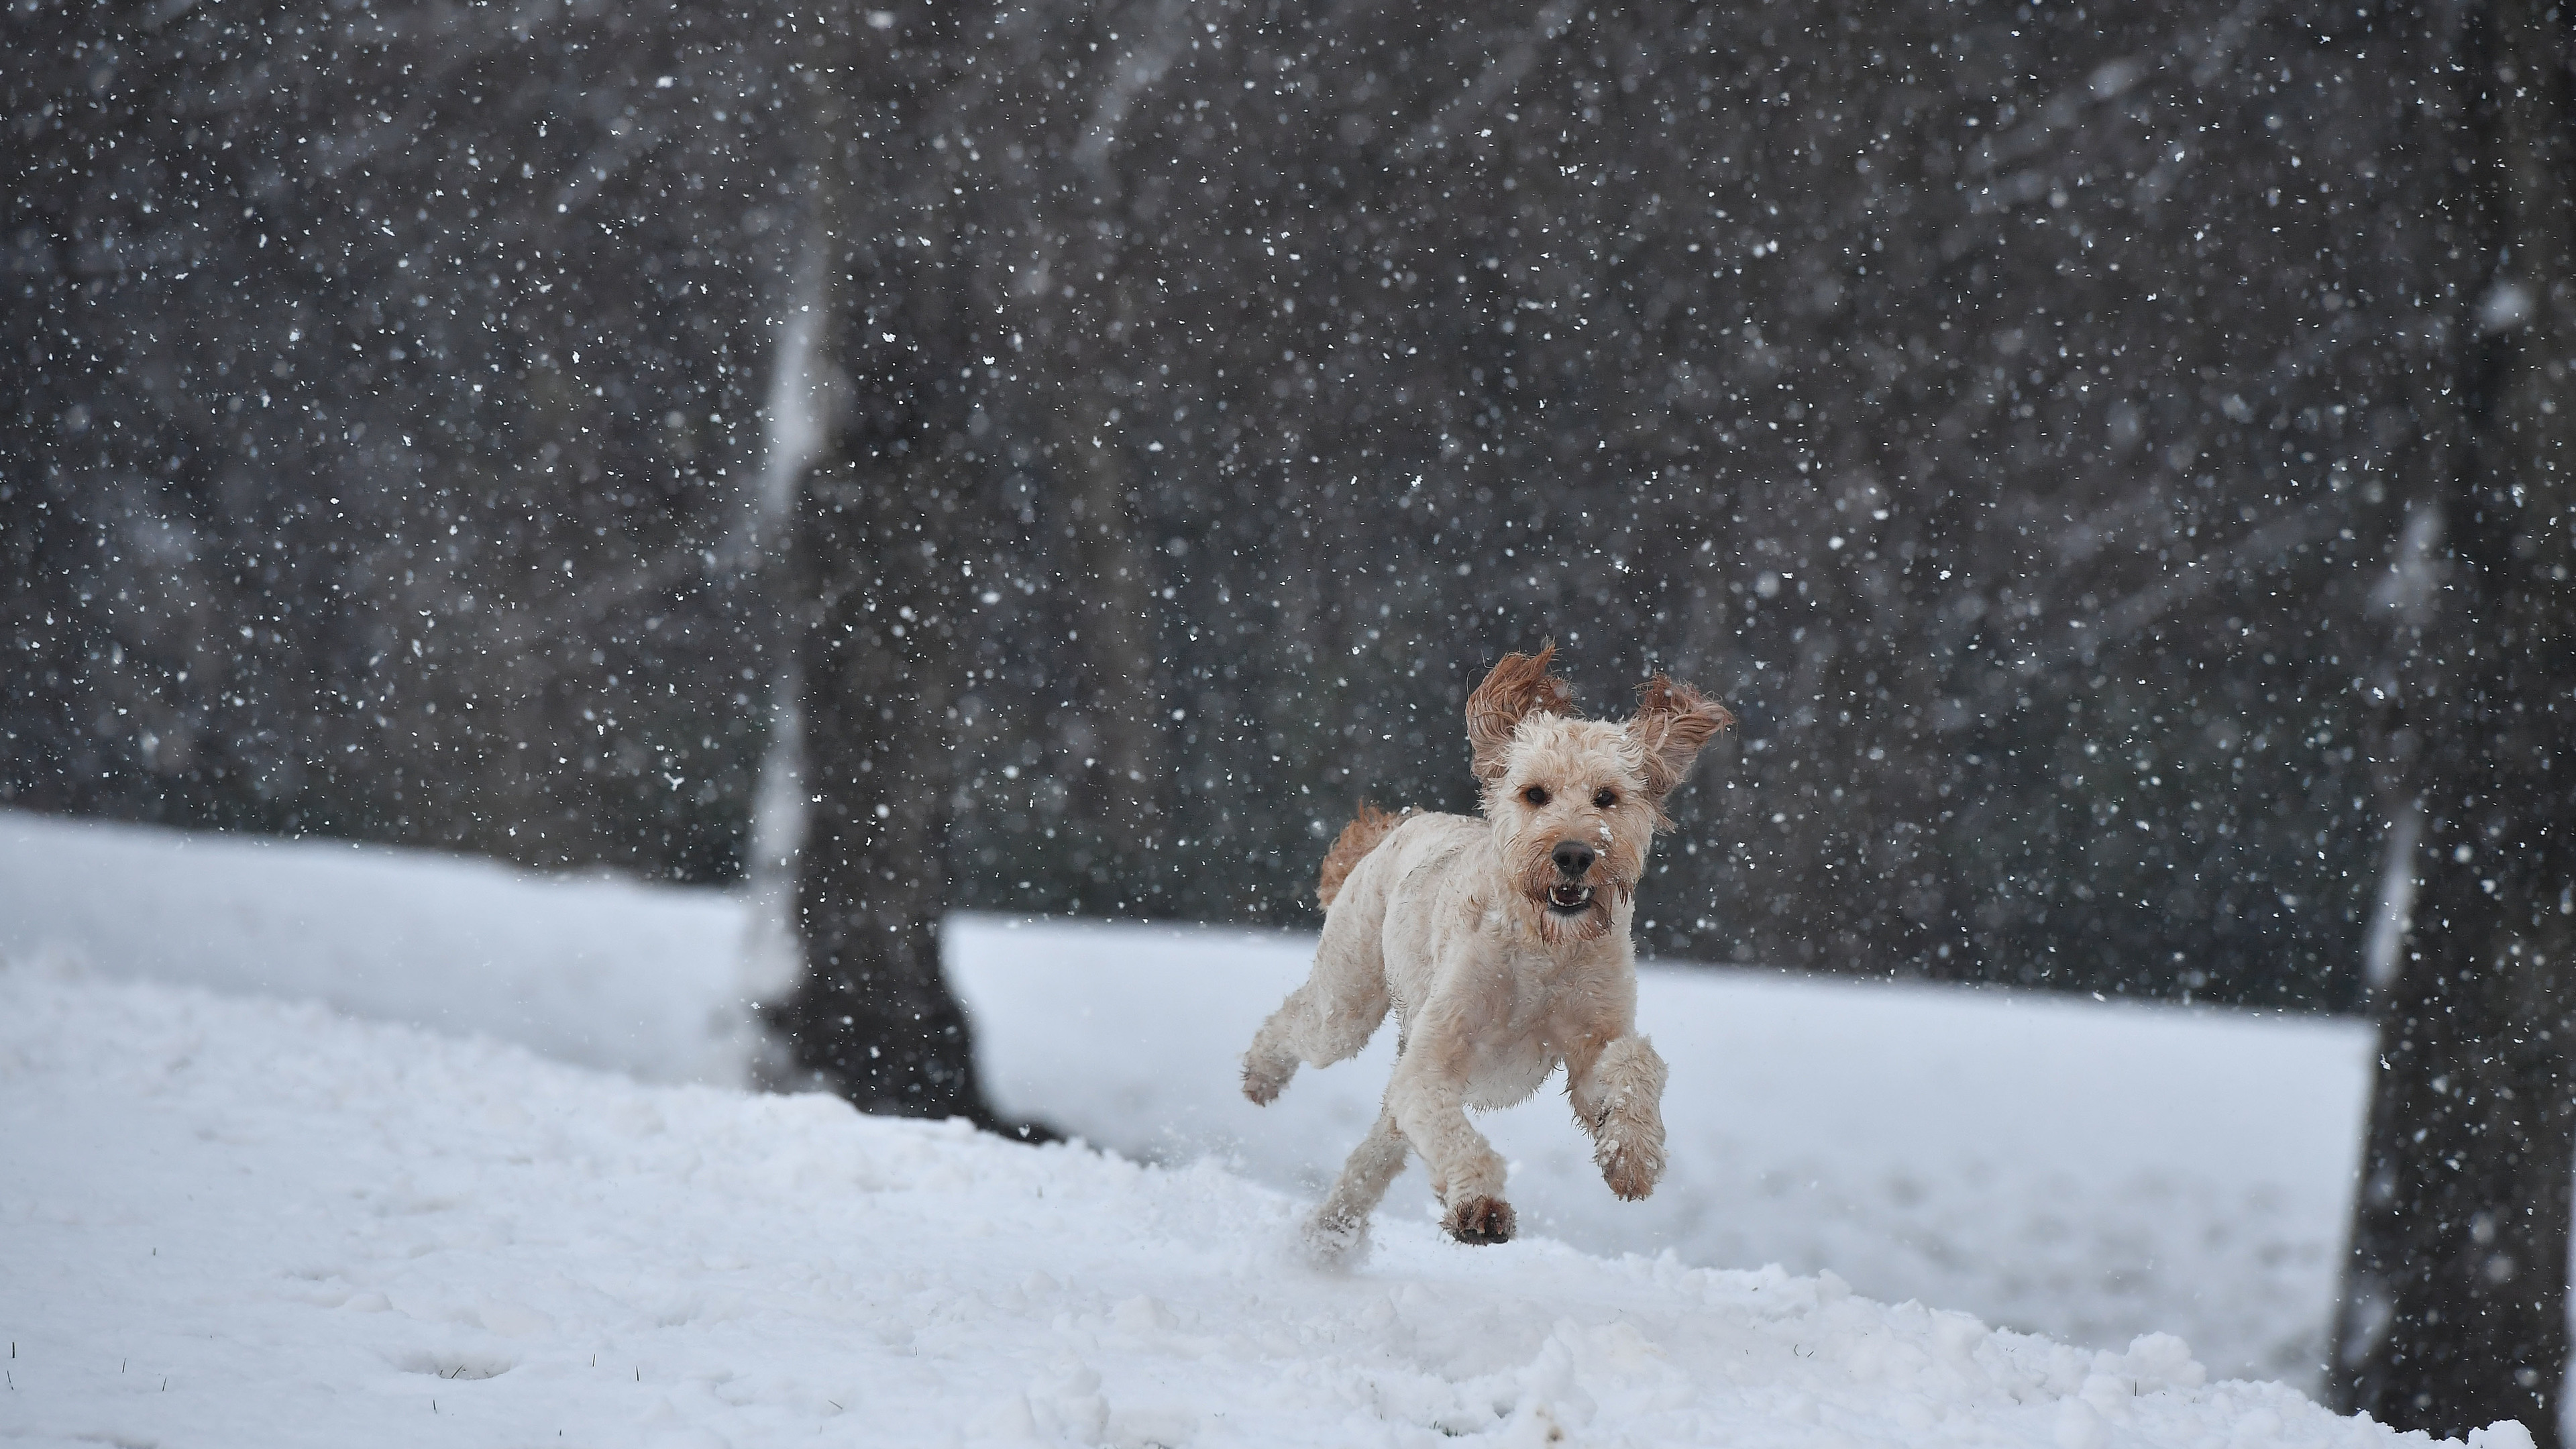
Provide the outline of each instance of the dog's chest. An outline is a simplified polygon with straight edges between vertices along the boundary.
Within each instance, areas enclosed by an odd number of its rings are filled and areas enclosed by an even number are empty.
[[[1524,967],[1507,973],[1515,984],[1501,1021],[1476,1031],[1469,1055],[1468,1103],[1482,1111],[1514,1105],[1532,1095],[1563,1060],[1563,1046],[1553,1040],[1553,996],[1541,972]]]
[[[1528,1099],[1558,1066],[1560,1059],[1555,1053],[1534,1049],[1528,1041],[1513,1040],[1506,1049],[1494,1052],[1489,1058],[1480,1048],[1465,1096],[1469,1106],[1481,1111],[1508,1107]]]

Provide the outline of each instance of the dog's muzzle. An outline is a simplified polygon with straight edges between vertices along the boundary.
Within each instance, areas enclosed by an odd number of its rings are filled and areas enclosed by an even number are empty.
[[[1548,897],[1550,910],[1567,915],[1579,913],[1590,907],[1594,894],[1593,887],[1579,883],[1591,870],[1598,856],[1590,844],[1577,840],[1562,840],[1555,845],[1550,857],[1561,878],[1549,888]]]

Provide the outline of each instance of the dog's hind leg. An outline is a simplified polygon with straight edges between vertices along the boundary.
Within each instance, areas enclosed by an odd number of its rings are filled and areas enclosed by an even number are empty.
[[[1265,1105],[1277,1097],[1302,1062],[1322,1067],[1352,1057],[1364,1047],[1388,1013],[1390,1003],[1379,937],[1383,913],[1365,898],[1346,900],[1328,915],[1311,975],[1261,1026],[1244,1058],[1243,1091],[1252,1102]]]
[[[1350,1258],[1365,1245],[1368,1220],[1405,1164],[1407,1148],[1391,1110],[1383,1110],[1369,1133],[1352,1153],[1328,1196],[1306,1223],[1305,1234],[1308,1247],[1320,1260],[1340,1261]]]

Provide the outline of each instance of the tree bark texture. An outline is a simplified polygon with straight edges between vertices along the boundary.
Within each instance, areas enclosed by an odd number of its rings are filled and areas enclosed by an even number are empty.
[[[913,179],[922,138],[885,123],[908,107],[911,87],[883,61],[851,46],[838,65],[806,72],[811,232],[826,249],[820,348],[836,367],[821,454],[797,497],[791,608],[798,614],[806,829],[797,868],[796,919],[805,968],[794,990],[768,1013],[798,1069],[870,1112],[997,1121],[977,1078],[968,1019],[944,978],[939,926],[950,901],[949,825],[954,807],[961,632],[970,626],[974,564],[988,542],[970,481],[942,460],[937,441],[958,422],[955,390],[942,381],[957,335],[953,285],[922,254],[893,248],[886,216],[930,211]]]
[[[801,644],[808,827],[798,873],[797,918],[806,954],[806,975],[773,1017],[801,1065],[865,1110],[916,1116],[963,1115],[989,1125],[995,1120],[976,1077],[968,1022],[942,974],[939,925],[949,899],[948,826],[958,626],[940,573],[954,570],[911,495],[912,470],[871,459],[873,466],[835,465],[811,478],[801,543],[811,613]]]
[[[2336,1335],[2340,1401],[2397,1427],[2452,1435],[2502,1419],[2519,1419],[2545,1449],[2555,1449],[2568,1346],[2566,1294],[2576,1136],[2568,956],[2575,948],[2576,772],[2562,755],[2576,738],[2576,486],[2571,486],[2568,363],[2576,357],[2576,150],[2571,150],[2570,16],[2542,0],[2501,0],[2468,20],[2464,205],[2482,263],[2461,280],[2460,470],[2439,506],[2448,537],[2441,602],[2422,638],[2403,646],[2404,730],[2413,741],[2425,822],[2413,923],[2381,1015],[2379,1063]]]

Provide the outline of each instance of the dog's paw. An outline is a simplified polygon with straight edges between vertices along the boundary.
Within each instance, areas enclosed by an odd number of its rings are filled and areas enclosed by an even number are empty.
[[[1476,1245],[1497,1244],[1510,1241],[1516,1230],[1515,1214],[1510,1205],[1500,1198],[1468,1197],[1450,1207],[1444,1219],[1444,1227],[1457,1242]]]
[[[1295,1073],[1299,1064],[1293,1059],[1284,1062],[1262,1061],[1247,1057],[1244,1064],[1242,1083],[1243,1094],[1255,1105],[1266,1106],[1277,1098]]]
[[[1611,1191],[1622,1200],[1640,1200],[1650,1195],[1663,1173],[1666,1163],[1665,1154],[1659,1141],[1647,1140],[1631,1143],[1605,1134],[1596,1147],[1596,1160]]]
[[[1364,1216],[1355,1219],[1331,1214],[1320,1209],[1302,1225],[1301,1242],[1309,1261],[1320,1267],[1348,1267],[1366,1258],[1369,1247],[1368,1219]]]

